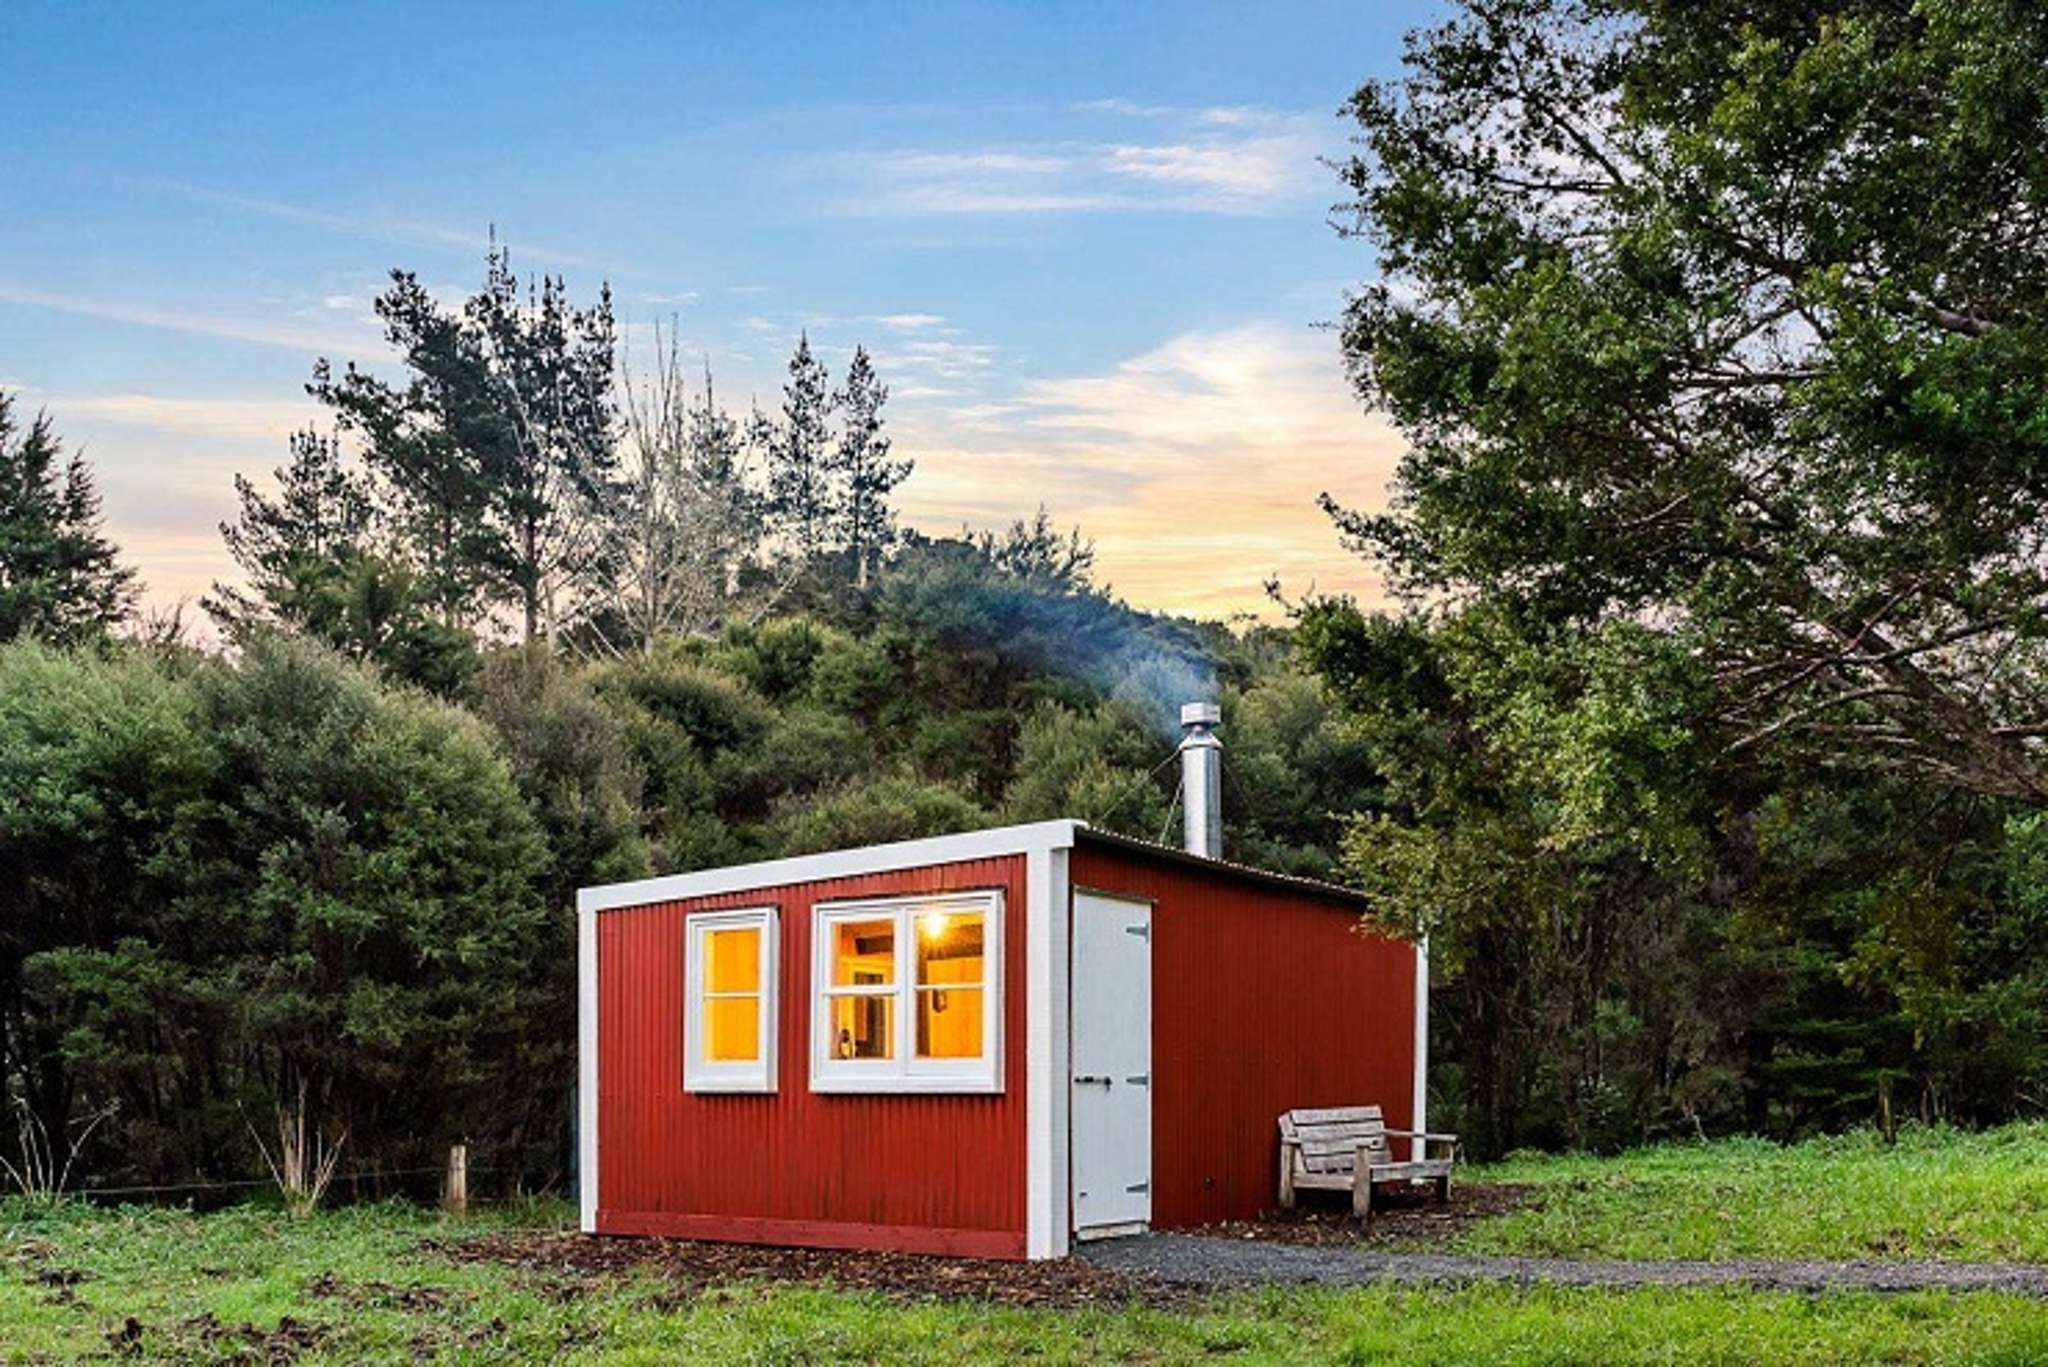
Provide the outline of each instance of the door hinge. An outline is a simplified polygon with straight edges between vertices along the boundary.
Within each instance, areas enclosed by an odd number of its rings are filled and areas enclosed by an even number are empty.
[[[1149,1182],[1141,1182],[1126,1186],[1125,1190],[1130,1193],[1149,1193]]]
[[[1126,1078],[1127,1084],[1139,1086],[1149,1086],[1149,1074],[1141,1074],[1139,1075],[1132,1075]]]
[[[1100,1075],[1078,1074],[1071,1079],[1077,1084],[1100,1084],[1106,1086],[1113,1086],[1113,1080],[1110,1076]]]
[[[1149,941],[1149,924],[1140,924],[1138,925],[1129,925],[1124,928],[1126,932],[1145,940]]]

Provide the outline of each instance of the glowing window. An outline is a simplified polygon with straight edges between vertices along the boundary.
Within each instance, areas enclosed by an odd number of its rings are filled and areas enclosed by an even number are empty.
[[[685,1088],[692,1091],[773,1091],[775,1084],[775,1045],[774,1012],[778,919],[774,908],[696,914],[688,919],[686,958],[687,1018],[685,1033]]]
[[[1001,895],[988,890],[816,906],[812,1089],[822,1091],[1000,1091],[999,962]]]

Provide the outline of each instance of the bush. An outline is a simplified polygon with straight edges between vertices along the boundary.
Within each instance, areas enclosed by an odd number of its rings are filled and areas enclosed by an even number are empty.
[[[991,824],[986,813],[969,799],[948,787],[899,776],[851,786],[822,800],[793,808],[775,827],[775,846],[780,853],[797,854],[889,842],[977,829]]]

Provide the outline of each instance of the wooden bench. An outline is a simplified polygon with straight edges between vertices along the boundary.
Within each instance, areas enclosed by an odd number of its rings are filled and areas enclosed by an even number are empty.
[[[1457,1141],[1456,1135],[1392,1129],[1385,1126],[1379,1106],[1292,1110],[1280,1116],[1279,1199],[1282,1208],[1293,1209],[1297,1191],[1305,1189],[1350,1190],[1354,1214],[1369,1221],[1372,1211],[1372,1192],[1375,1184],[1420,1180],[1433,1180],[1438,1203],[1447,1200]],[[1388,1144],[1389,1136],[1410,1139],[1410,1161],[1393,1162]],[[1429,1157],[1430,1145],[1442,1146],[1441,1156]]]

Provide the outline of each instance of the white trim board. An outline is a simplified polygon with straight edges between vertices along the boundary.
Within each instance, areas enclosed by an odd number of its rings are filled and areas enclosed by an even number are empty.
[[[739,891],[764,891],[784,886],[934,865],[1020,855],[1071,847],[1084,822],[1056,820],[792,857],[676,875],[584,888],[578,892],[578,910],[591,912],[704,897]]]
[[[595,1234],[597,1221],[599,1168],[598,1101],[598,944],[596,910],[580,910],[578,917],[578,1126],[579,1155],[578,1174],[581,1231]]]
[[[1056,847],[1031,851],[1026,857],[1026,1116],[1027,1138],[1026,1190],[1026,1257],[1033,1259],[1057,1258],[1067,1254],[1072,1221],[1068,1083],[1070,1046],[1069,995],[1069,941],[1071,926],[1070,848]]]
[[[1415,944],[1414,1019],[1413,1051],[1414,1057],[1411,1128],[1418,1136],[1410,1141],[1411,1160],[1419,1161],[1425,1157],[1426,1143],[1419,1136],[1426,1131],[1427,1079],[1429,1044],[1429,938],[1425,935]]]

